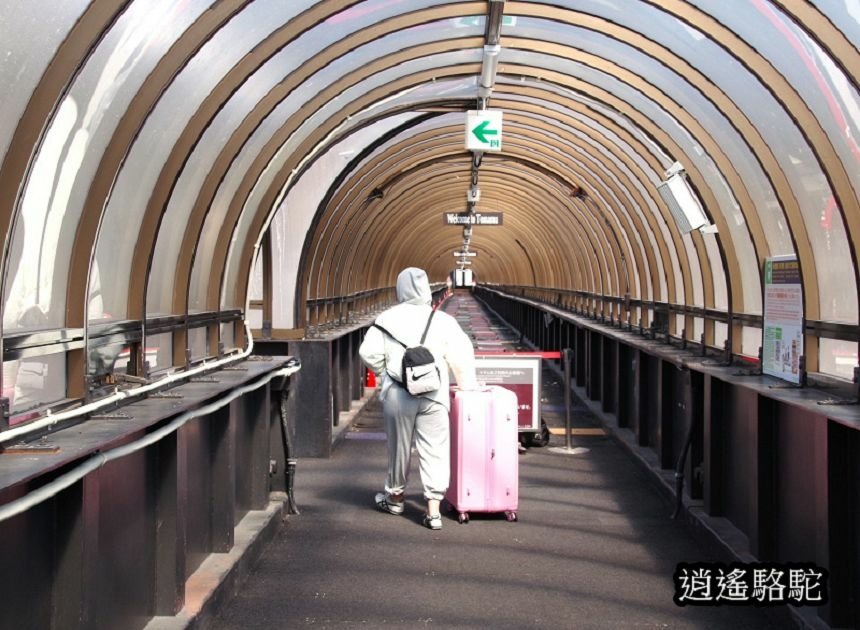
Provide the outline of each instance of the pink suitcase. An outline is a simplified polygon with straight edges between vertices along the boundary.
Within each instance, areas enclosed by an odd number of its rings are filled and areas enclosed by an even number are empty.
[[[477,390],[463,391],[453,388],[450,417],[451,425],[451,479],[445,499],[459,514],[459,523],[468,523],[470,512],[504,512],[508,521],[516,521],[518,505],[518,404],[516,395],[513,391],[497,386],[490,386]]]

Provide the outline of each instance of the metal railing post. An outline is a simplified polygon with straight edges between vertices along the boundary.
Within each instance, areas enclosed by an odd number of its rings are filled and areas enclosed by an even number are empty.
[[[563,349],[564,373],[564,394],[565,416],[565,447],[568,451],[571,447],[571,392],[570,390],[571,364],[573,352],[570,348]]]

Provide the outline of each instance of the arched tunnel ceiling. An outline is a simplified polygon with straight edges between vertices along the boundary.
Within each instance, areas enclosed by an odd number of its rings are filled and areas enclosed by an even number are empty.
[[[296,262],[276,272],[280,290],[294,295],[279,316],[288,328],[306,326],[305,302],[391,286],[398,271],[409,264],[425,267],[435,282],[446,279],[465,240],[463,227],[443,225],[442,214],[467,210],[466,193],[474,181],[482,193],[474,211],[504,213],[502,226],[475,226],[470,237],[471,266],[480,282],[561,289],[588,297],[595,309],[620,315],[618,299],[756,317],[762,310],[761,264],[767,256],[795,254],[800,262],[807,319],[857,324],[860,160],[858,145],[858,23],[847,4],[782,0],[718,3],[701,0],[550,1],[304,0],[234,0],[161,3],[70,0],[55,14],[52,32],[34,20],[41,3],[5,10],[6,41],[17,31],[46,37],[43,49],[29,51],[21,36],[9,59],[26,59],[32,71],[23,75],[10,65],[0,73],[11,123],[0,133],[0,221],[5,229],[4,278],[16,275],[16,253],[30,246],[33,226],[63,212],[42,259],[54,264],[53,280],[6,278],[4,332],[27,328],[10,305],[24,304],[28,291],[46,285],[48,322],[57,327],[80,328],[107,316],[136,321],[247,307],[257,252],[271,225],[290,234],[282,240]],[[684,233],[656,189],[676,160],[714,229]],[[477,157],[465,148],[465,111],[487,108],[504,114],[503,150]],[[93,308],[94,290],[105,308]]]
[[[472,268],[481,280],[513,284],[544,284],[619,295],[621,260],[639,263],[625,272],[641,287],[652,287],[652,292],[639,292],[647,299],[733,308],[740,312],[761,312],[758,283],[744,282],[743,265],[757,269],[763,257],[779,252],[780,243],[772,243],[743,177],[712,132],[671,95],[617,61],[568,45],[502,36],[502,51],[526,51],[534,65],[500,62],[497,80],[489,106],[503,110],[506,116],[505,155],[527,154],[540,163],[541,155],[568,191],[583,188],[598,212],[614,218],[594,224],[579,219],[568,234],[563,219],[572,203],[554,198],[547,187],[537,193],[556,202],[548,206],[534,203],[533,192],[516,187],[523,175],[501,168],[480,170],[481,208],[504,211],[508,227],[522,238],[512,238],[496,228],[475,229],[474,246],[494,254],[476,257]],[[342,241],[355,228],[350,212],[365,213],[370,205],[354,196],[324,210],[340,217],[334,228],[321,224],[309,235],[302,286],[308,298],[358,291],[356,269],[378,270],[380,282],[390,282],[393,274],[407,264],[419,264],[431,231],[438,231],[439,251],[455,250],[462,239],[456,228],[438,228],[440,212],[463,208],[471,155],[462,149],[462,130],[444,129],[427,146],[406,135],[404,141],[426,155],[447,144],[450,157],[460,154],[461,175],[442,174],[434,181],[413,166],[409,177],[415,180],[387,190],[384,176],[360,176],[365,190],[382,190],[388,197],[371,202],[382,207],[374,217],[373,236],[344,251],[337,244],[321,246],[318,240]],[[505,15],[536,16],[601,33],[658,61],[689,85],[728,121],[767,178],[791,228],[791,244],[809,275],[807,298],[818,293],[816,263],[795,194],[766,141],[738,104],[689,60],[644,35],[599,17],[543,5],[507,2]],[[834,158],[831,142],[792,87],[754,49],[709,15],[682,3],[661,3],[659,7],[708,34],[762,81],[777,86],[778,100],[796,118],[811,124],[806,132],[822,163]],[[545,59],[562,60],[596,70],[637,90],[694,138],[694,147],[706,153],[737,210],[733,218],[719,209],[725,205],[682,146],[653,118],[600,85],[557,71]],[[712,259],[698,233],[682,237],[653,187],[667,166],[666,157],[682,160],[692,183],[720,234],[721,261]],[[634,126],[634,135],[590,107],[543,89],[547,84],[587,95]],[[578,169],[554,159],[558,150],[539,136],[565,139],[574,152],[594,156],[591,163]],[[633,249],[628,238],[621,242],[609,228],[613,224],[630,232],[629,214],[635,215],[640,230],[647,225],[649,250]],[[622,173],[611,161],[612,181],[600,172],[608,166],[591,144],[596,142],[606,153],[616,152],[630,171]],[[842,187],[843,213],[857,202],[848,178],[836,173],[835,189]],[[732,287],[732,304],[715,304],[714,273]],[[543,118],[516,116],[525,103],[511,100],[515,95],[530,99]],[[576,129],[585,125],[560,112],[572,107],[593,126],[587,140]],[[453,266],[438,254],[425,266],[439,278]],[[609,183],[621,188],[621,198],[609,203]],[[622,156],[637,155],[651,171],[633,165]],[[807,299],[807,313],[819,316],[819,302]],[[552,264],[569,257],[575,271]],[[434,161],[427,159],[425,170],[439,170]],[[357,184],[348,180],[343,186],[354,190]],[[526,128],[517,138],[516,125]],[[499,189],[497,198],[485,193]],[[448,195],[437,188],[453,189]]]

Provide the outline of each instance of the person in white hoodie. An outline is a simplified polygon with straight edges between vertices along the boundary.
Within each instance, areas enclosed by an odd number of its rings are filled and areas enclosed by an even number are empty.
[[[404,496],[410,467],[413,439],[419,459],[419,471],[427,504],[423,524],[431,529],[441,529],[440,503],[448,487],[450,472],[449,420],[448,415],[450,404],[449,367],[459,388],[472,389],[477,388],[474,353],[471,341],[454,318],[441,310],[433,315],[423,345],[430,350],[439,369],[441,385],[439,389],[416,396],[409,393],[400,383],[404,346],[374,326],[368,330],[359,349],[362,360],[378,377],[388,444],[388,465],[384,491],[375,495],[375,503],[379,509],[397,515],[404,512]],[[410,347],[418,345],[432,311],[432,295],[426,271],[410,266],[398,275],[396,286],[398,304],[381,313],[375,322],[402,343]]]

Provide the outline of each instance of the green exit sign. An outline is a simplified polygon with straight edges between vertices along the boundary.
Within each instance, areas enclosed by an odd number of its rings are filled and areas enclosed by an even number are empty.
[[[502,125],[503,119],[502,110],[473,110],[467,111],[465,135],[465,149],[472,151],[502,151]]]

